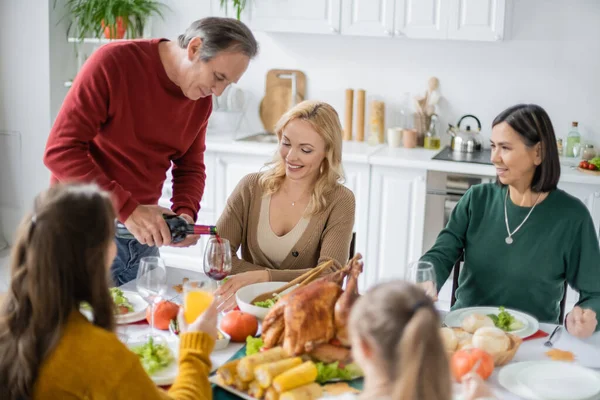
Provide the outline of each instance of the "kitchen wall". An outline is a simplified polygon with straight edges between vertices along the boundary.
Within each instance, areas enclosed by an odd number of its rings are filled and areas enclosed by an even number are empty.
[[[0,234],[10,239],[25,209],[29,209],[36,194],[48,184],[49,176],[42,162],[42,155],[51,120],[50,103],[50,79],[49,6],[48,1],[30,0],[1,0],[0,5],[0,131],[9,131],[11,136],[0,135],[0,208]]]
[[[368,95],[379,96],[388,104],[388,114],[396,109],[404,92],[424,92],[429,76],[437,76],[440,80],[440,89],[444,97],[440,105],[443,128],[447,121],[455,123],[461,115],[469,113],[477,115],[484,126],[483,133],[488,135],[493,118],[506,107],[521,102],[532,102],[543,106],[550,114],[558,136],[566,136],[572,120],[578,120],[583,137],[600,145],[600,120],[597,116],[600,98],[600,0],[508,0],[505,41],[499,42],[480,42],[394,39],[301,34],[257,33],[261,48],[260,56],[254,61],[240,82],[243,88],[251,91],[254,105],[251,109],[250,131],[262,129],[257,114],[257,105],[264,94],[265,74],[271,68],[293,68],[305,71],[308,82],[308,98],[326,100],[343,113],[345,88],[365,88]],[[171,11],[167,16],[167,22],[155,22],[154,35],[174,38],[192,21],[220,10],[211,10],[209,0],[170,0]]]

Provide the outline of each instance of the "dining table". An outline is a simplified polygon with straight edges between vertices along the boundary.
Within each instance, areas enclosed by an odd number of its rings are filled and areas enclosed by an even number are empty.
[[[553,341],[553,348],[572,352],[575,356],[574,363],[593,370],[600,374],[600,331],[585,339],[580,339],[571,335],[563,328],[561,333]],[[550,323],[540,323],[537,338],[524,339],[514,357],[507,366],[515,363],[529,361],[551,361],[546,353],[550,348],[544,345],[557,325]],[[178,303],[183,304],[183,295],[175,290],[175,286],[182,283],[183,279],[187,278],[191,280],[204,276],[203,272],[173,267],[167,267],[167,291],[164,297]],[[142,337],[150,332],[150,325],[144,320],[132,323],[118,325],[116,334],[125,342]],[[227,347],[211,354],[212,372],[225,363],[241,349],[246,344],[230,342]],[[498,399],[516,400],[523,399],[500,385],[498,377],[503,367],[496,367],[487,382]],[[213,396],[216,400],[221,399],[231,399],[236,397],[215,387]],[[119,287],[125,291],[137,291],[135,279]],[[168,331],[161,331],[167,341],[178,341],[178,337]],[[461,388],[460,383],[454,383],[455,398],[460,398]],[[443,320],[448,311],[439,309],[440,316]]]

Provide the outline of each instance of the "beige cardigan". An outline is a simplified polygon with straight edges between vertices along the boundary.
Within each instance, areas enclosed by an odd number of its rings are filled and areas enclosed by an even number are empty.
[[[232,256],[232,274],[256,270],[268,270],[271,281],[290,281],[327,260],[334,260],[334,267],[326,272],[332,272],[341,268],[349,260],[349,252],[355,216],[355,200],[353,192],[340,184],[336,185],[335,189],[326,194],[327,206],[325,210],[312,216],[309,223],[301,237],[280,265],[273,265],[262,252],[257,242],[257,231],[263,192],[259,182],[260,173],[254,173],[246,176],[241,180],[229,198],[225,209],[217,222],[217,233],[230,241]],[[238,258],[236,253],[241,245],[242,259]]]

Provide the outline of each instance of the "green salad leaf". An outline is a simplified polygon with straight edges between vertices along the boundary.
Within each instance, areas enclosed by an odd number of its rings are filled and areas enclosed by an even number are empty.
[[[508,332],[518,330],[524,327],[523,323],[517,320],[514,316],[507,312],[503,306],[499,307],[499,311],[498,315],[494,314],[488,314],[488,317],[490,317],[494,323],[496,327]]]
[[[138,356],[143,367],[149,375],[152,375],[158,371],[167,367],[174,361],[174,357],[168,346],[161,344],[154,345],[152,337],[148,342],[140,346],[131,347],[131,350]]]
[[[278,299],[279,298],[274,298],[276,299],[268,299],[264,301],[258,301],[254,303],[254,305],[259,307],[266,308],[270,308],[275,305]]]
[[[340,368],[338,362],[330,363],[324,363],[320,362],[316,363],[317,371],[317,376],[316,381],[319,383],[324,383],[333,380],[342,380],[346,381],[354,379],[363,376],[363,372],[357,364],[353,363],[347,365],[343,368]]]
[[[118,288],[114,287],[113,287],[109,289],[109,290],[112,297],[113,301],[117,307],[121,306],[126,307],[129,312],[133,312],[135,310],[129,301],[124,295],[123,291]]]
[[[255,354],[260,352],[260,349],[264,346],[264,342],[263,341],[260,337],[256,338],[252,337],[253,336],[248,336],[246,340],[246,354],[247,356]]]

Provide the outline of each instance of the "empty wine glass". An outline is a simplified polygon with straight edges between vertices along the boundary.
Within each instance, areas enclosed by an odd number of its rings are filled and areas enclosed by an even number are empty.
[[[437,300],[437,287],[435,270],[433,265],[431,262],[423,261],[417,261],[409,264],[407,269],[405,278],[406,280],[419,286],[431,297]]]
[[[154,321],[155,305],[163,299],[167,289],[167,275],[165,263],[160,257],[145,257],[140,260],[136,281],[136,287],[139,294],[151,307],[151,333],[145,339],[153,339],[153,343],[166,340],[161,336],[155,334]]]
[[[204,256],[204,264],[203,268],[206,275],[216,281],[221,281],[230,274],[232,266],[232,258],[229,240],[218,237],[211,237],[208,241]]]

